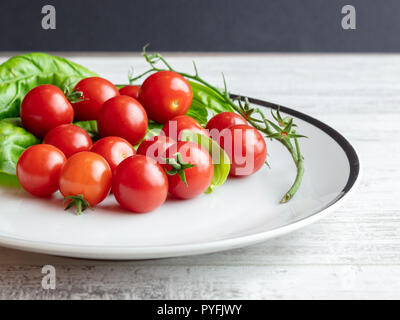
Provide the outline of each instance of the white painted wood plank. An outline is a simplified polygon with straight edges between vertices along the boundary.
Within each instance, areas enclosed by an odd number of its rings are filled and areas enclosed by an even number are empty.
[[[392,279],[400,279],[400,269],[392,266],[329,266],[325,265],[303,266],[245,266],[229,267],[207,266],[137,266],[132,263],[128,265],[81,267],[67,265],[57,268],[57,278],[56,289],[47,291],[42,289],[40,268],[29,266],[4,266],[0,268],[0,299],[8,298],[17,299],[175,299],[330,299],[363,299],[374,298],[379,299],[400,298],[400,283]]]

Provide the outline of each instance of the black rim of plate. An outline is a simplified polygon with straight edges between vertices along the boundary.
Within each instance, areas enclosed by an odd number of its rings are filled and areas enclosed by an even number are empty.
[[[243,102],[247,98],[250,103],[276,110],[279,108],[280,111],[309,123],[320,129],[332,138],[342,148],[346,155],[349,163],[350,170],[348,179],[346,184],[338,196],[332,201],[326,205],[324,209],[335,203],[345,195],[353,187],[359,176],[360,170],[360,163],[359,158],[354,148],[346,138],[333,128],[322,122],[308,115],[290,108],[273,103],[258,99],[231,94],[231,98],[234,99],[240,98]]]

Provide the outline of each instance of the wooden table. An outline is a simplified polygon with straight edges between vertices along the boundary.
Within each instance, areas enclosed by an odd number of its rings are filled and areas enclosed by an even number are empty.
[[[199,72],[213,83],[222,85],[220,72],[224,70],[230,91],[264,99],[294,108],[318,118],[337,129],[349,139],[360,153],[363,175],[359,189],[345,205],[321,221],[294,233],[254,246],[220,253],[191,257],[146,261],[109,262],[72,259],[22,252],[0,247],[0,298],[36,299],[40,298],[83,299],[93,298],[166,299],[231,299],[346,298],[400,298],[400,64],[400,55],[378,55],[254,54],[248,55],[222,54],[168,54],[170,63],[180,69],[191,70],[191,59],[197,60]],[[117,83],[125,83],[128,68],[133,65],[138,73],[145,70],[143,59],[136,54],[91,54],[67,56]],[[44,264],[55,265],[57,272],[57,290],[43,290],[41,269]]]

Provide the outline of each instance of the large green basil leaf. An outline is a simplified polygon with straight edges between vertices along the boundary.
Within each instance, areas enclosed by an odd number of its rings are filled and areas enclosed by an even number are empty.
[[[74,124],[80,127],[86,131],[92,139],[94,141],[99,139],[98,129],[96,120],[92,120],[90,121],[83,121],[75,122]]]
[[[92,72],[85,68],[64,58],[50,55],[43,53],[31,53],[27,54],[15,56],[0,65],[0,120],[6,118],[18,117],[22,100],[29,90],[41,84],[53,84],[63,89],[66,87],[72,88],[80,80],[87,77],[96,76],[97,74]]]
[[[184,130],[181,135],[181,140],[194,142],[200,145],[207,150],[210,154],[212,158],[214,166],[214,173],[211,184],[205,193],[210,193],[217,187],[222,185],[226,180],[229,174],[230,168],[230,160],[228,156],[224,150],[219,146],[217,142],[208,137],[204,135],[193,132],[192,131]]]
[[[193,93],[193,97],[192,104],[187,114],[188,115],[194,118],[198,121],[203,125],[207,124],[207,119],[219,113],[228,111],[230,112],[234,112],[233,108],[227,103],[224,100],[221,96],[209,88],[203,85],[193,81],[189,81]]]
[[[30,146],[36,144],[40,142],[35,136],[24,129],[19,118],[12,118],[8,119],[0,120],[0,173],[3,173],[11,175],[16,175],[16,165],[19,158],[23,151]]]
[[[206,106],[201,102],[195,99],[193,99],[190,107],[187,113],[185,114],[191,117],[197,121],[202,125],[206,125],[208,120],[209,112]]]

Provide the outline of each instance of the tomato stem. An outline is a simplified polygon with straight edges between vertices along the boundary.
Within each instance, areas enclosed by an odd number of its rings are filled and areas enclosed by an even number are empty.
[[[65,87],[64,92],[64,94],[69,102],[71,103],[75,103],[80,102],[85,100],[85,98],[83,96],[83,92],[74,90],[72,92],[71,89],[69,87]]]
[[[188,186],[186,178],[185,171],[187,169],[196,166],[194,165],[189,163],[185,163],[182,158],[181,154],[178,152],[173,155],[173,158],[166,158],[163,160],[173,168],[169,171],[165,169],[166,173],[169,175],[173,175],[178,174],[179,177],[183,183],[187,186]]]
[[[159,53],[147,54],[146,49],[148,45],[143,48],[142,54],[146,61],[150,64],[151,68],[138,76],[129,78],[132,82],[139,79],[145,75],[151,72],[165,71],[167,69],[158,68],[155,64],[161,61],[168,70],[176,72],[186,78],[196,81],[212,90],[217,94],[236,112],[243,116],[253,127],[262,132],[269,138],[280,142],[290,153],[296,166],[297,172],[295,180],[290,189],[285,194],[279,203],[285,203],[292,199],[294,195],[300,187],[304,173],[303,159],[298,142],[298,138],[302,138],[306,136],[297,134],[293,128],[297,126],[293,122],[293,117],[288,117],[282,118],[278,107],[275,115],[271,109],[272,115],[277,124],[267,119],[262,111],[258,108],[252,108],[247,98],[244,99],[244,106],[240,97],[237,98],[238,104],[233,101],[228,91],[224,74],[222,74],[224,86],[223,91],[204,80],[199,76],[197,68],[193,61],[195,74],[194,75],[174,70],[167,62],[163,56]],[[253,117],[252,114],[258,114],[261,118],[261,120]],[[291,143],[293,138],[295,146]]]
[[[68,203],[64,210],[67,210],[74,206],[76,206],[76,214],[79,215],[88,208],[92,209],[92,208],[87,200],[86,201],[81,193],[80,195],[74,196],[70,196],[64,197],[63,202],[64,205],[67,201]]]

